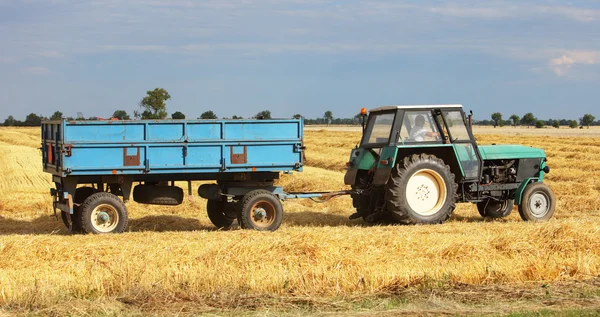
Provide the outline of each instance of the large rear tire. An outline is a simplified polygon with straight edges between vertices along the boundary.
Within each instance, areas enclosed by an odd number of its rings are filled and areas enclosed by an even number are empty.
[[[397,222],[404,224],[440,224],[449,218],[455,207],[455,198],[457,186],[455,182],[455,178],[450,169],[443,161],[435,156],[426,154],[408,156],[396,164],[386,185],[386,191],[385,195],[387,210]]]
[[[556,206],[556,198],[553,192],[549,186],[540,182],[535,182],[527,185],[522,194],[521,201],[518,207],[519,213],[522,219],[526,221],[532,221],[536,222],[549,220],[553,216]]]
[[[240,208],[238,211],[238,222],[243,229],[252,229],[260,231],[275,231],[281,225],[283,218],[283,208],[278,197],[266,190],[258,189],[260,190],[254,190],[246,194],[240,202]]]
[[[221,201],[210,199],[207,202],[207,214],[210,220],[217,228],[222,229],[229,229],[233,223],[236,218],[235,204],[224,201]]]
[[[477,208],[480,215],[484,218],[501,218],[506,217],[511,214],[514,204],[514,200],[510,199],[511,200],[499,201],[491,199],[487,199],[477,203]]]
[[[105,192],[99,192],[88,197],[80,207],[81,214],[80,215],[83,233],[103,234],[110,233],[121,233],[126,230],[128,222],[128,213],[125,205],[121,199],[113,194]]]

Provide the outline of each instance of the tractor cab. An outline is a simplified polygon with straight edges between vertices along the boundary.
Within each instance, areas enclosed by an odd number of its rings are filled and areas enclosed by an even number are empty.
[[[422,152],[424,147],[429,152],[444,158],[456,156],[460,162],[453,166],[461,179],[472,180],[477,180],[480,174],[481,158],[477,149],[477,145],[466,116],[461,105],[417,105],[415,106],[389,106],[373,109],[365,123],[359,150],[365,149],[370,155],[381,156],[383,163],[394,161],[397,156],[405,157],[413,153]],[[387,181],[383,175],[377,179],[380,183]],[[380,164],[383,169],[387,164]]]

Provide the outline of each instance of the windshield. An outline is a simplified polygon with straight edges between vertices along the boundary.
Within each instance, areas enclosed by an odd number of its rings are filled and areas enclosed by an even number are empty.
[[[372,115],[370,119],[363,138],[363,145],[380,144],[388,143],[395,115],[395,111],[394,113],[384,113]]]

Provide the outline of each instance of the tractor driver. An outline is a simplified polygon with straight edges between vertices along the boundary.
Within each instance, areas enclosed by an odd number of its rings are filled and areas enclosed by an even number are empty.
[[[420,142],[425,141],[425,137],[431,137],[436,138],[436,139],[440,137],[439,133],[435,132],[431,132],[431,130],[424,127],[425,121],[425,119],[423,115],[417,115],[415,119],[415,123],[410,132],[410,134],[409,138],[415,141]]]

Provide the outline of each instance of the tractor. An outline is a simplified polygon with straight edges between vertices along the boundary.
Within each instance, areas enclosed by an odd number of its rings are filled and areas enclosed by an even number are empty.
[[[345,184],[351,185],[353,205],[357,210],[350,219],[363,218],[367,223],[438,224],[448,220],[458,202],[468,202],[476,204],[480,215],[485,218],[500,218],[508,216],[516,204],[521,218],[526,221],[545,221],[553,216],[556,206],[556,198],[550,187],[543,182],[545,174],[550,172],[545,153],[542,149],[518,145],[478,145],[472,133],[472,112],[467,117],[461,105],[411,105],[407,106],[386,106],[371,110],[368,115],[366,109],[361,109],[363,134],[360,144],[351,151],[344,180]]]

